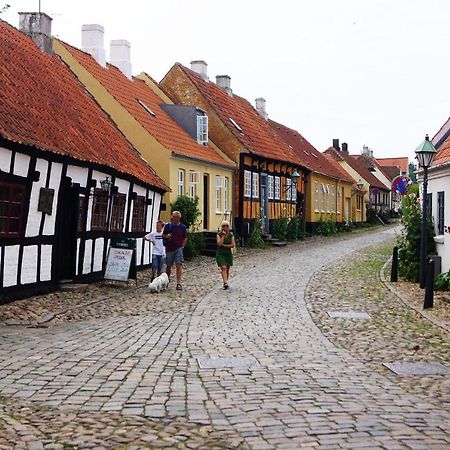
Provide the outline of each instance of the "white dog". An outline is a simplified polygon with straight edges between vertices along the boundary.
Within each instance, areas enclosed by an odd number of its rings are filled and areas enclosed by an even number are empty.
[[[164,290],[168,287],[169,283],[169,279],[166,273],[164,271],[163,273],[154,279],[149,285],[149,289],[151,293],[158,293]]]

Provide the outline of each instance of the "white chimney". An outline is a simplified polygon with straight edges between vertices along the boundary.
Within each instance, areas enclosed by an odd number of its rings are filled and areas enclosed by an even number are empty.
[[[126,40],[111,40],[110,43],[110,63],[114,65],[120,69],[124,75],[131,79],[132,77],[132,69],[130,55],[130,43]]]
[[[207,71],[207,64],[205,61],[201,60],[194,60],[196,61],[191,61],[191,70],[195,72],[201,76],[204,80],[208,80]]]
[[[266,101],[264,98],[260,97],[255,100],[256,108],[257,112],[266,120],[268,120],[268,115],[266,111]]]
[[[51,26],[52,18],[45,13],[37,12],[34,13],[30,12],[19,12],[19,27],[20,31],[30,36],[37,46],[43,51],[48,54],[52,54],[52,47]]]
[[[228,93],[228,95],[232,96],[231,81],[231,77],[227,75],[217,75],[216,78],[216,83],[217,85]]]
[[[82,26],[82,50],[90,54],[101,66],[106,67],[106,61],[104,45],[104,29],[101,25],[97,24],[86,24]]]

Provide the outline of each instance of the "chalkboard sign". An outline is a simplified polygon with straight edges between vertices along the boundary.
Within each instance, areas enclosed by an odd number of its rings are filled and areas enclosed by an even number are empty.
[[[133,258],[134,250],[131,249],[110,247],[105,272],[104,278],[107,279],[122,281],[127,281],[129,277],[130,267]]]

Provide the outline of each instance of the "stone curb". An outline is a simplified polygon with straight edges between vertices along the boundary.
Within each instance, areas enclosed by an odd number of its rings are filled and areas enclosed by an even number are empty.
[[[450,333],[450,326],[443,322],[435,318],[429,314],[424,310],[417,307],[411,303],[407,297],[400,293],[395,289],[395,283],[391,282],[386,279],[385,272],[388,266],[392,261],[392,256],[387,259],[387,260],[383,266],[380,270],[379,276],[381,281],[386,287],[390,291],[406,306],[423,316],[426,319],[431,322],[436,326],[440,328],[449,333]]]

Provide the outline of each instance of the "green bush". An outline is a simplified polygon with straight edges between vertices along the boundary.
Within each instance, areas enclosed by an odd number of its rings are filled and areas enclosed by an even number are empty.
[[[418,195],[419,189],[418,185],[413,185],[403,197],[402,202],[402,216],[403,229],[401,234],[397,239],[399,261],[398,270],[400,277],[415,282],[419,281],[420,264],[421,230],[422,213]],[[428,230],[427,235],[428,254],[434,254],[436,249],[434,239],[434,228],[431,220],[427,219],[427,226]]]
[[[450,269],[448,272],[442,273],[436,276],[435,280],[434,281],[434,289],[437,290],[441,290],[445,291],[450,289]]]
[[[189,230],[195,231],[198,228],[199,222],[198,220],[201,214],[198,205],[199,201],[198,197],[191,198],[186,195],[178,196],[178,197],[171,205],[171,210],[172,212],[176,210],[180,211],[181,215],[181,221],[186,227]]]
[[[273,223],[273,236],[274,238],[282,241],[286,240],[287,236],[288,227],[289,219],[288,217],[280,217],[280,218],[273,220],[272,225]]]
[[[187,244],[184,249],[184,257],[189,260],[196,256],[200,255],[203,250],[205,246],[205,242],[203,234],[199,232],[188,232],[188,237]]]
[[[304,235],[304,230],[303,221],[302,217],[298,216],[293,216],[290,220],[287,226],[287,230],[286,235],[287,240],[303,240],[305,236]]]
[[[251,248],[264,248],[268,245],[264,241],[261,227],[261,221],[262,220],[258,219],[252,223],[249,239],[247,241],[246,245]]]
[[[333,235],[338,233],[338,228],[335,222],[331,220],[323,221],[321,217],[315,229],[316,234],[317,234],[325,236]]]

